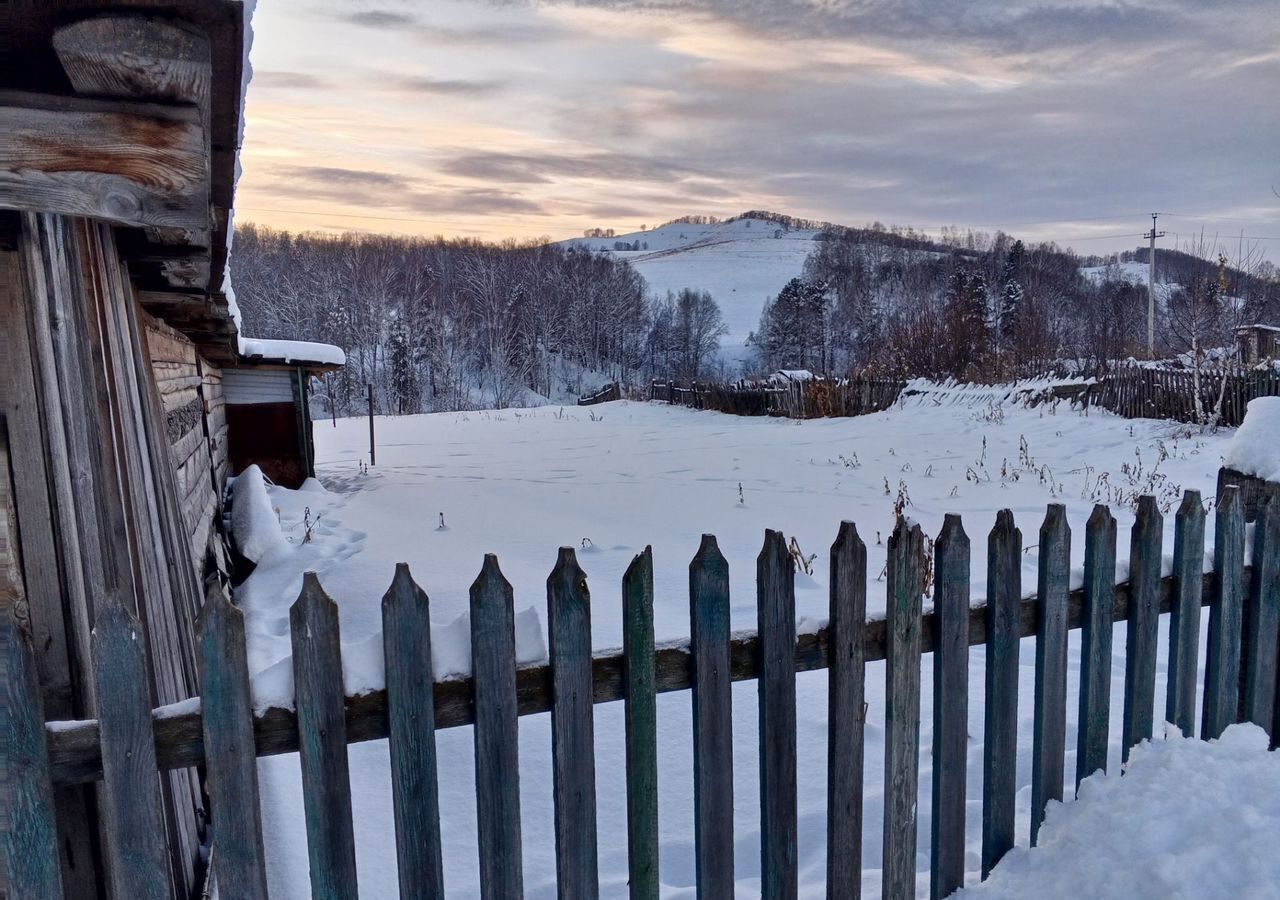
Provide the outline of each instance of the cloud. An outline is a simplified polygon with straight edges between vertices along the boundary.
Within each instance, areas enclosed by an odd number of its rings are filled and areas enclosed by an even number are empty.
[[[381,215],[392,217],[399,211],[433,214],[449,213],[478,215],[521,214],[543,215],[547,212],[542,205],[513,191],[496,187],[477,188],[438,184],[427,179],[400,174],[326,166],[281,166],[272,171],[266,190],[276,195],[309,200],[325,200],[355,207],[374,209]]]
[[[409,35],[427,42],[452,46],[484,47],[491,46],[534,45],[562,39],[570,36],[570,32],[550,22],[524,21],[509,23],[494,22],[461,26],[445,26],[423,21],[411,14],[390,10],[374,9],[353,12],[347,11],[332,13],[342,21],[370,29]]]
[[[686,179],[699,174],[685,165],[646,156],[604,152],[577,154],[475,152],[461,152],[441,165],[441,171],[460,177],[498,182],[533,184],[549,183],[562,179],[600,179],[632,182],[643,181],[667,182]]]
[[[490,80],[441,79],[428,76],[393,76],[388,79],[389,83],[401,90],[409,92],[441,96],[452,96],[475,97],[497,93],[505,88],[505,82]]]
[[[266,70],[258,69],[253,72],[252,84],[255,89],[260,88],[294,90],[307,90],[324,88],[329,85],[325,80],[316,75],[304,72],[281,70]]]

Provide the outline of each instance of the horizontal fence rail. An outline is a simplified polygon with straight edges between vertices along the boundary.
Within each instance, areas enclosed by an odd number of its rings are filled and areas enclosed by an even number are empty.
[[[516,667],[512,588],[490,555],[471,591],[473,676],[439,681],[423,692],[409,673],[430,672],[429,599],[401,566],[383,603],[388,688],[343,698],[336,609],[310,574],[291,613],[298,709],[249,710],[242,613],[213,593],[200,622],[206,695],[201,711],[148,710],[141,695],[115,691],[110,722],[56,723],[14,768],[32,797],[48,796],[49,786],[105,780],[104,791],[127,785],[113,802],[135,845],[108,831],[104,842],[119,886],[146,886],[160,857],[138,829],[157,805],[138,773],[203,765],[210,781],[214,876],[248,896],[262,896],[264,875],[253,757],[300,751],[312,886],[315,896],[355,897],[355,856],[345,744],[389,737],[402,896],[444,896],[433,732],[474,723],[481,890],[484,897],[519,897],[522,890],[517,717],[551,711],[558,893],[566,897],[598,897],[592,707],[598,702],[625,701],[630,896],[655,897],[658,885],[655,694],[693,691],[695,858],[700,896],[733,896],[732,681],[756,680],[759,686],[761,869],[766,897],[795,897],[797,890],[795,673],[829,668],[828,897],[858,897],[861,883],[863,730],[866,662],[886,660],[885,795],[883,897],[915,897],[919,841],[931,843],[930,897],[944,897],[965,882],[968,646],[986,645],[981,874],[985,878],[1015,842],[1018,640],[1036,638],[1031,837],[1034,844],[1047,801],[1064,797],[1067,632],[1081,628],[1078,780],[1107,765],[1113,624],[1126,622],[1122,752],[1153,734],[1157,616],[1170,614],[1167,711],[1188,735],[1195,728],[1200,609],[1209,607],[1201,737],[1216,737],[1231,721],[1252,720],[1274,735],[1280,620],[1280,497],[1267,502],[1254,529],[1251,567],[1243,566],[1246,536],[1238,490],[1227,487],[1216,507],[1214,570],[1203,573],[1205,512],[1198,493],[1188,492],[1176,515],[1173,576],[1160,578],[1162,518],[1153,500],[1142,500],[1131,536],[1133,582],[1116,584],[1117,525],[1106,506],[1096,506],[1085,530],[1084,587],[1069,591],[1070,532],[1061,505],[1051,505],[1039,533],[1040,569],[1035,594],[1024,598],[1020,582],[1022,534],[1006,509],[987,537],[987,604],[970,606],[971,542],[957,516],[948,517],[930,560],[920,528],[901,519],[889,541],[886,618],[866,620],[866,549],[851,522],[842,524],[831,554],[830,621],[816,630],[796,634],[792,559],[779,532],[768,532],[757,566],[758,632],[730,635],[728,563],[709,534],[689,566],[691,641],[653,646],[652,552],[639,555],[623,579],[625,648],[592,656],[589,635],[591,591],[571,549],[564,548],[547,582],[550,664]],[[920,756],[921,655],[934,653],[933,833],[918,836],[916,803]],[[127,679],[132,613],[117,604],[95,643],[100,674]],[[7,609],[3,650],[8,671],[28,671],[31,647]],[[18,808],[21,833],[48,834],[53,808],[37,801]],[[9,698],[39,710],[36,686],[18,678]],[[921,614],[921,597],[934,584],[934,611]],[[22,877],[50,877],[31,865]]]

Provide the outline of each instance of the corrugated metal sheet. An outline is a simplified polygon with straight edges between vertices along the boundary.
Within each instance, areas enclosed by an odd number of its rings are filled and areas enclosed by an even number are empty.
[[[223,382],[224,400],[227,405],[241,405],[290,402],[294,400],[292,383],[296,375],[291,369],[240,368],[228,368],[223,370]]]

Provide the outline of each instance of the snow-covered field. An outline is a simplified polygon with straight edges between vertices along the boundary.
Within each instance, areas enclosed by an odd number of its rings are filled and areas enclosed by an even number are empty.
[[[650,543],[655,555],[655,627],[659,641],[688,634],[687,566],[704,531],[716,534],[730,565],[733,628],[755,627],[754,561],[767,526],[795,537],[806,554],[817,554],[813,575],[797,577],[797,616],[815,622],[826,617],[826,554],[842,518],[856,521],[869,549],[870,612],[884,609],[884,549],[900,491],[910,497],[907,513],[935,535],[946,512],[962,512],[974,549],[974,598],[984,597],[984,546],[997,509],[1011,507],[1024,536],[1024,590],[1035,588],[1037,531],[1047,502],[1065,501],[1074,535],[1073,563],[1082,565],[1084,524],[1096,496],[1159,484],[1170,503],[1180,487],[1199,488],[1209,499],[1230,433],[1188,437],[1172,424],[1002,402],[1002,392],[955,389],[910,399],[894,411],[860,418],[801,422],[739,417],[640,403],[378,419],[378,465],[364,474],[368,426],[363,419],[316,424],[320,488],[270,491],[290,543],[273,551],[237,593],[249,621],[251,668],[261,673],[259,703],[288,689],[288,610],[306,569],[315,569],[340,608],[349,687],[376,684],[380,602],[397,561],[407,561],[431,599],[438,673],[467,666],[467,593],[486,551],[497,553],[520,611],[522,658],[541,656],[546,580],[560,545],[576,546],[592,590],[593,644],[605,649],[621,642],[620,578],[633,556]],[[693,825],[689,694],[659,697],[661,872],[666,897],[693,897]],[[799,858],[803,895],[821,897],[825,868],[826,679],[824,672],[799,675]],[[394,845],[386,743],[350,747],[361,893],[380,898],[395,894]],[[531,898],[555,896],[549,717],[521,718],[521,785],[526,891]],[[478,890],[470,728],[438,733],[448,896],[475,896]],[[274,898],[309,896],[297,758],[263,759],[263,803]],[[596,736],[602,895],[625,895],[626,855],[621,704],[597,707]],[[736,872],[742,897],[760,889],[755,684],[743,683],[734,687]],[[864,864],[868,896],[879,891],[884,669],[869,665]],[[1020,688],[1019,833],[1024,841],[1029,822],[1033,647],[1024,641]],[[980,837],[982,714],[980,690],[970,703],[969,868],[976,878]],[[929,662],[925,659],[918,867],[927,890],[930,775]],[[1118,633],[1113,680],[1113,737],[1119,741],[1124,641]],[[1116,502],[1121,561],[1127,556],[1131,508]],[[1075,747],[1075,670],[1069,693],[1068,747]],[[971,653],[971,684],[982,685],[983,652]],[[313,541],[303,544],[304,508],[313,524]],[[1166,518],[1166,553],[1171,553],[1173,514]],[[1155,708],[1163,711],[1163,668]]]

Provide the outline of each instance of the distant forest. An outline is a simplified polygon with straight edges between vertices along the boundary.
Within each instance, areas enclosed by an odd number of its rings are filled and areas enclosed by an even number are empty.
[[[718,345],[724,330],[716,298],[693,288],[662,297],[649,296],[645,282],[627,263],[587,249],[532,243],[289,233],[247,225],[236,230],[233,275],[245,334],[325,341],[345,349],[349,365],[320,388],[320,408],[357,412],[367,383],[374,383],[380,408],[396,413],[526,405],[544,397],[567,399],[613,380],[633,386],[651,378],[702,379],[743,374],[723,371]],[[1126,280],[1117,262],[1146,262],[1145,249],[1120,255],[1095,278],[1080,271],[1106,263],[1050,244],[1028,245],[1004,233],[950,232],[939,241],[905,228],[846,228],[753,211],[788,230],[820,228],[803,272],[766,305],[749,343],[754,351],[750,374],[795,367],[836,374],[859,372],[990,381],[1061,369],[1100,371],[1131,356],[1146,356],[1146,286]],[[1205,240],[1182,251],[1159,252],[1160,280],[1172,283],[1158,314],[1158,353],[1200,366],[1212,361],[1214,348],[1230,347],[1239,324],[1280,321],[1280,283],[1275,266],[1245,252],[1229,260]]]

